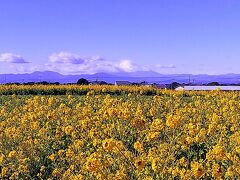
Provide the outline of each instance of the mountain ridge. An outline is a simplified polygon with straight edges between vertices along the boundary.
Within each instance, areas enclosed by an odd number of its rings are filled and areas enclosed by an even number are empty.
[[[78,79],[83,78],[87,79],[90,81],[94,81],[98,80],[101,81],[105,81],[109,83],[113,83],[118,80],[121,80],[133,82],[139,82],[146,81],[152,83],[172,83],[170,82],[188,83],[190,82],[199,84],[204,83],[215,82],[231,84],[236,83],[240,83],[240,74],[235,74],[233,73],[216,75],[200,74],[196,75],[190,74],[162,74],[152,71],[123,72],[111,73],[101,72],[93,74],[65,75],[52,71],[36,71],[31,73],[15,74],[0,74],[0,84],[9,83],[13,83],[36,82],[45,81],[49,82],[72,83],[76,83]]]

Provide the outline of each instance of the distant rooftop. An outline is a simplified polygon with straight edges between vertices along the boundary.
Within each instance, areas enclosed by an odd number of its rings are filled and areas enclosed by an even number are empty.
[[[132,83],[128,81],[117,81],[116,80],[115,85],[130,85]]]

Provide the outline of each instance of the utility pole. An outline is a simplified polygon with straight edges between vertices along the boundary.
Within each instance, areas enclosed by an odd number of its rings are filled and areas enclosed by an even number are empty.
[[[42,76],[40,74],[39,76],[39,82],[43,81],[42,80]]]
[[[6,81],[7,77],[6,79],[6,73],[4,76],[4,84],[8,83]]]

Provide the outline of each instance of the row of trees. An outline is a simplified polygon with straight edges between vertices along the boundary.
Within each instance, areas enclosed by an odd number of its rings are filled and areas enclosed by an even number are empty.
[[[81,78],[76,82],[78,83],[66,83],[68,84],[72,84],[85,85],[89,85],[90,83],[95,84],[101,85],[105,85],[110,84],[104,81],[97,81],[89,82],[87,79]],[[47,85],[60,85],[60,83],[58,82],[51,82],[43,81],[41,82],[32,82],[22,83],[22,85],[32,85],[36,84]],[[167,84],[167,88],[170,89],[174,89],[180,86],[197,85],[199,84],[187,84],[183,83],[173,82],[174,83]],[[211,82],[206,84],[202,84],[200,85],[207,86],[216,86],[231,85],[235,86],[240,84],[221,84],[217,82]],[[147,83],[144,81],[140,83],[130,83],[133,85],[143,85]],[[12,84],[21,85],[21,83],[6,83],[8,84]],[[154,82],[153,86],[155,84]]]

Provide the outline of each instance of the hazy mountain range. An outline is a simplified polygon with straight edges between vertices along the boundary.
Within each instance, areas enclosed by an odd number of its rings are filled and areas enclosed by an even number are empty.
[[[172,82],[187,83],[192,82],[190,83],[195,83],[199,84],[203,83],[216,82],[228,84],[236,83],[240,83],[240,74],[233,74],[215,75],[199,74],[201,75],[181,74],[174,74],[166,75],[151,71],[144,71],[132,72],[104,73],[89,74],[73,75],[63,75],[56,72],[48,71],[41,72],[37,71],[32,73],[18,74],[0,74],[0,84],[7,83],[11,83],[16,82],[20,83],[29,82],[36,82],[45,81],[49,82],[72,83],[76,83],[79,78],[84,78],[90,81],[105,81],[109,83],[113,83],[116,81],[121,80],[133,82],[140,82],[144,81],[152,83],[162,83],[167,84]]]

